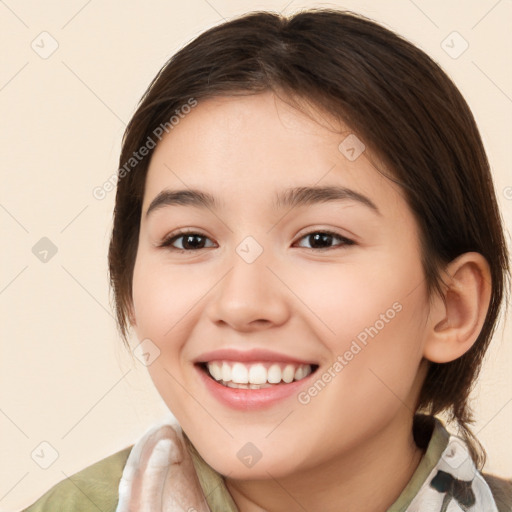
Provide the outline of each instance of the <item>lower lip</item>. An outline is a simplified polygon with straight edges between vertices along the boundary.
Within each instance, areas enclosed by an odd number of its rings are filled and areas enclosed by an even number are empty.
[[[310,379],[315,372],[304,378],[299,381],[294,381],[287,384],[284,383],[275,385],[271,387],[258,389],[241,389],[224,386],[213,379],[201,367],[195,366],[207,388],[217,400],[231,408],[243,410],[256,410],[269,407],[293,395],[297,395],[300,390]]]

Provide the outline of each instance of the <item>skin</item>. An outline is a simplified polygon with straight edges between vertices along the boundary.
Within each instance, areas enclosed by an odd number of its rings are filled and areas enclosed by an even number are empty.
[[[322,115],[312,119],[268,92],[252,96],[215,98],[200,103],[157,145],[149,167],[143,203],[138,251],[134,271],[131,322],[139,341],[149,338],[161,352],[148,369],[156,388],[206,462],[226,477],[226,484],[240,511],[383,511],[395,501],[411,477],[423,454],[412,438],[412,420],[416,401],[430,361],[446,362],[455,359],[471,348],[483,324],[490,296],[490,271],[484,258],[476,253],[465,253],[446,268],[446,304],[437,296],[429,305],[420,258],[419,228],[399,188],[376,171],[370,161],[368,149],[352,162],[337,147],[351,131]],[[220,348],[266,349],[317,362],[319,377],[348,349],[357,335],[373,324],[396,302],[402,308],[332,380],[304,406],[295,395],[264,410],[236,411],[217,401],[200,380],[192,362],[203,353]],[[275,211],[270,207],[274,193],[289,186],[336,185],[348,187],[372,199],[381,214],[351,199]],[[166,206],[144,216],[150,203],[161,190],[196,188],[215,194],[225,204],[217,211],[189,206]],[[158,245],[181,227],[205,236],[203,249],[183,253]],[[235,250],[247,236],[252,236],[264,250],[250,265]],[[236,453],[249,441],[263,454],[255,465],[246,468]],[[321,248],[307,235],[328,229],[355,243],[347,246],[335,236]],[[182,248],[183,238],[174,241],[174,248]]]

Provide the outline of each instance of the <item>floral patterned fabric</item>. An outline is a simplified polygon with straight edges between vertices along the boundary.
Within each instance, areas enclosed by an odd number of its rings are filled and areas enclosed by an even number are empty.
[[[435,467],[431,472],[406,511],[409,512],[498,512],[498,509],[488,485],[476,468],[463,441],[455,436],[450,436],[447,446]]]

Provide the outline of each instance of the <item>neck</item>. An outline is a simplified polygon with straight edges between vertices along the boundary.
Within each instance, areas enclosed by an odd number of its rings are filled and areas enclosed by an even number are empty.
[[[321,510],[325,512],[332,512],[342,510],[346,512],[381,512],[388,509],[396,500],[411,478],[421,459],[423,452],[414,442],[412,430],[412,418],[406,423],[401,417],[401,424],[391,423],[384,429],[353,451],[339,455],[326,462],[323,466],[277,479],[251,481],[226,479],[226,484],[240,512],[303,512],[307,510]]]

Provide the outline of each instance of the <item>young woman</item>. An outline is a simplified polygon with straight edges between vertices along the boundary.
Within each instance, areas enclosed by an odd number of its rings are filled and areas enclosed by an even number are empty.
[[[427,55],[399,36],[360,15],[317,8],[286,17],[266,12],[251,13],[206,31],[172,57],[150,85],[126,130],[120,161],[109,263],[120,331],[127,346],[130,326],[140,341],[138,348],[157,390],[178,422],[165,421],[149,429],[135,444],[58,484],[28,510],[205,511],[343,511],[347,512],[512,511],[512,482],[481,472],[485,454],[470,429],[472,416],[467,399],[493,334],[508,281],[508,255],[486,155],[470,109],[450,79]],[[449,433],[436,415],[444,411],[460,427],[456,436]]]

